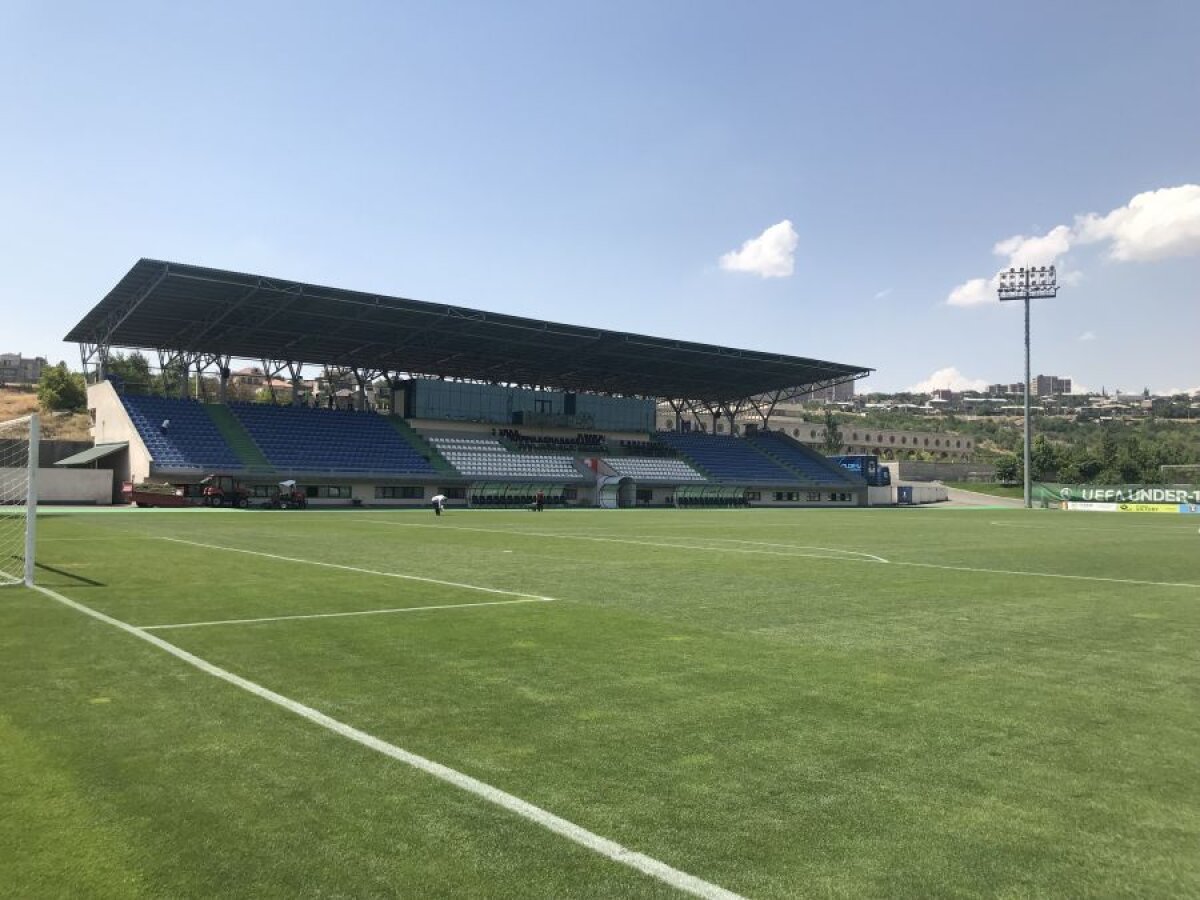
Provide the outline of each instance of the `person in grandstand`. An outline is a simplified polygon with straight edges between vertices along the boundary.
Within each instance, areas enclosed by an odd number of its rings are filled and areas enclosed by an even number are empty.
[[[441,516],[444,510],[444,505],[447,498],[444,494],[436,494],[431,499],[431,504],[434,510],[436,516]]]

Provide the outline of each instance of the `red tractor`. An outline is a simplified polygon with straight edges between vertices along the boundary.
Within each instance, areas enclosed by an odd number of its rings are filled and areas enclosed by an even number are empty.
[[[209,475],[200,481],[202,488],[201,496],[203,504],[212,507],[219,507],[227,505],[243,509],[247,508],[249,504],[249,491],[231,476],[219,475]]]

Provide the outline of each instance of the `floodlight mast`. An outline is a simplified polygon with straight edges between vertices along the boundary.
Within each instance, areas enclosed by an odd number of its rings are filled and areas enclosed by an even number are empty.
[[[1030,299],[1055,298],[1058,288],[1055,266],[1012,268],[998,275],[998,296],[1000,301],[1024,300],[1024,336],[1025,358],[1024,393],[1024,504],[1026,508],[1032,508],[1031,485],[1031,414],[1030,391],[1031,376],[1030,359]]]

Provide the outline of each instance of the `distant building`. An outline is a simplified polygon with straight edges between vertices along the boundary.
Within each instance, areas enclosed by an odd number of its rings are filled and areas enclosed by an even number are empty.
[[[1030,382],[1030,396],[1043,397],[1058,396],[1072,393],[1072,379],[1050,375],[1036,375]],[[1013,383],[1005,384],[1000,383],[988,385],[988,396],[1023,396],[1024,392],[1022,383]]]
[[[854,421],[845,421],[838,426],[843,440],[842,453],[877,455],[886,460],[911,458],[922,452],[935,460],[965,461],[974,454],[974,439],[956,433],[889,430],[873,428],[860,428]],[[781,423],[779,428],[798,440],[819,450],[823,448],[825,433],[821,423]]]
[[[987,392],[989,396],[995,397],[1010,396],[1020,396],[1024,393],[1022,383],[1010,383],[1006,384],[1000,383],[988,385]]]
[[[795,399],[799,402],[837,402],[851,400],[855,397],[855,381],[847,381],[799,395]]]
[[[1049,375],[1037,375],[1031,382],[1031,392],[1032,396],[1042,397],[1053,396],[1072,393],[1072,379]]]
[[[48,361],[42,357],[25,358],[20,354],[0,354],[0,385],[11,384],[32,384],[39,381],[44,367],[48,366]]]
[[[287,379],[269,376],[259,367],[253,366],[233,371],[230,375],[229,384],[234,395],[248,398],[255,395],[258,391],[265,390],[276,396],[291,399],[293,383]],[[302,381],[299,385],[298,392],[302,400],[307,398],[311,393],[311,383]]]
[[[880,429],[861,425],[857,417],[843,418],[838,427],[843,440],[838,453],[876,455],[886,460],[911,459],[919,456],[936,461],[968,461],[975,453],[974,438],[955,433]],[[826,452],[824,423],[820,421],[806,421],[802,406],[791,404],[778,406],[769,423],[770,430],[782,432],[822,453]],[[689,412],[678,419],[670,408],[663,404],[658,409],[659,428],[665,431],[710,432],[720,435],[729,433],[729,422],[723,418],[713,422],[710,417]],[[761,428],[761,418],[745,413],[734,424],[734,434],[743,434],[747,428]]]

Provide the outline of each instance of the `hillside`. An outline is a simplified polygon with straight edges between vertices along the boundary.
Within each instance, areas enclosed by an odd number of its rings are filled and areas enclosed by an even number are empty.
[[[63,440],[90,440],[90,418],[87,413],[41,413],[41,434],[44,439]],[[13,388],[0,388],[0,422],[39,412],[37,397],[34,392]]]

